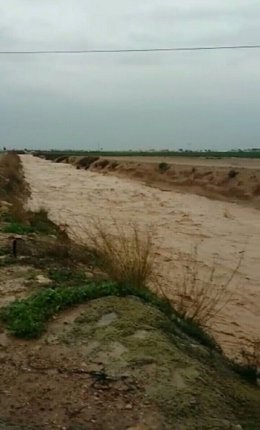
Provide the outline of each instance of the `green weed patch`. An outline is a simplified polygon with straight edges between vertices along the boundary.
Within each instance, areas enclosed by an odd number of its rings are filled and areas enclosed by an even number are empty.
[[[76,305],[99,298],[109,296],[117,296],[121,297],[134,296],[157,308],[169,318],[169,323],[161,328],[169,334],[173,333],[178,334],[184,333],[197,339],[203,345],[216,349],[217,345],[213,338],[203,331],[203,329],[191,322],[182,320],[175,312],[168,301],[160,298],[155,294],[145,288],[142,289],[124,286],[111,282],[104,282],[102,283],[91,283],[76,287],[62,287],[45,289],[33,295],[26,299],[15,301],[0,311],[0,318],[11,332],[15,336],[28,339],[38,337],[42,334],[45,328],[45,324],[52,316],[65,309],[71,306]]]
[[[59,285],[61,284],[68,283],[71,285],[77,284],[78,285],[84,283],[87,281],[85,273],[83,270],[76,270],[69,268],[62,268],[60,269],[53,269],[48,271],[48,277],[55,283]]]

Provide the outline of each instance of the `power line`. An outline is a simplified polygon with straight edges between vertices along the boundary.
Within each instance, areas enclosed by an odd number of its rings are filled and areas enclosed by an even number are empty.
[[[76,50],[39,50],[17,51],[0,51],[0,55],[31,55],[62,54],[95,54],[118,53],[123,53],[162,52],[199,51],[225,50],[239,50],[260,49],[260,45],[231,45],[229,46],[210,46],[188,47],[164,48],[154,48],[132,49],[98,49]]]

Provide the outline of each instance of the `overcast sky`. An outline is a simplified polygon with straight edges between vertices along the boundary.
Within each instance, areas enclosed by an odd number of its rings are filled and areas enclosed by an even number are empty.
[[[245,51],[218,51],[162,53],[146,53],[58,56],[0,56],[0,145],[12,148],[60,148],[95,149],[99,147],[116,150],[160,148],[215,149],[260,147],[260,50]],[[260,0],[250,0],[124,0],[0,0],[0,51],[12,50],[150,48],[209,45],[260,44]]]

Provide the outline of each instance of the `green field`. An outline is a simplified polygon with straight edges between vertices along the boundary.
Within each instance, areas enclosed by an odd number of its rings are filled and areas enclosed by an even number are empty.
[[[75,156],[82,156],[93,155],[106,157],[107,156],[125,156],[132,157],[130,156],[169,157],[191,157],[214,158],[218,159],[234,157],[237,158],[260,158],[260,151],[229,151],[225,152],[211,151],[207,152],[185,151],[182,152],[178,151],[156,151],[152,152],[146,151],[91,151],[57,150],[53,150],[51,151],[34,151],[39,155],[43,155],[49,159],[54,159],[62,155]]]

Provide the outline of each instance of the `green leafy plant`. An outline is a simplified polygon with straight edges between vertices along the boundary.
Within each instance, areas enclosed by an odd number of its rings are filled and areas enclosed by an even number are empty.
[[[117,296],[121,297],[130,296],[135,296],[147,303],[157,308],[168,317],[170,323],[160,328],[170,335],[171,333],[178,334],[184,333],[195,338],[204,345],[216,349],[217,345],[214,339],[193,322],[185,321],[175,312],[168,300],[159,297],[148,289],[144,288],[135,287],[128,285],[123,286],[113,282],[107,281],[108,282],[86,284],[78,287],[69,287],[47,288],[25,299],[15,301],[0,311],[0,318],[7,326],[13,335],[23,338],[32,338],[39,337],[43,332],[45,328],[45,324],[52,316],[68,307],[106,296]]]
[[[35,229],[30,225],[22,224],[18,222],[12,222],[4,227],[3,227],[2,231],[5,233],[11,233],[19,235],[24,235],[29,234],[35,232]]]
[[[59,269],[49,270],[48,275],[48,277],[52,280],[57,284],[61,284],[68,283],[71,285],[72,283],[78,285],[86,282],[86,277],[85,272],[81,270],[77,270],[69,268],[63,268]]]
[[[28,339],[38,337],[41,335],[44,330],[44,323],[48,320],[55,314],[64,309],[70,306],[82,303],[89,300],[112,294],[118,294],[118,288],[113,283],[108,283],[104,284],[100,284],[98,287],[94,284],[90,284],[80,287],[63,287],[54,289],[50,288],[42,290],[26,299],[13,302],[7,307],[1,310],[0,315],[1,319],[6,323],[8,328],[15,336]]]
[[[58,227],[48,219],[48,212],[42,208],[38,211],[34,212],[24,212],[21,207],[16,205],[16,206],[11,208],[10,213],[5,214],[4,221],[9,222],[9,224],[3,227],[2,231],[6,233],[10,233],[22,235],[33,233],[37,233],[49,235],[50,234],[56,234],[58,230]]]

